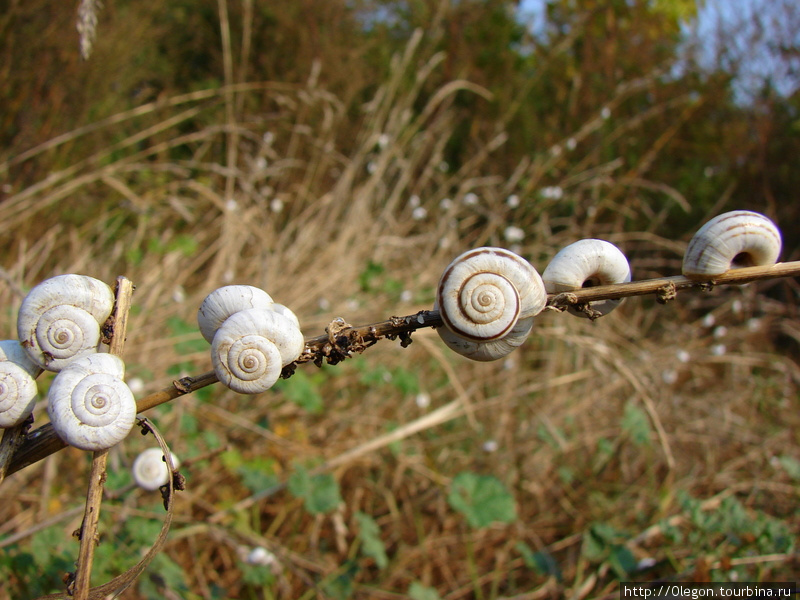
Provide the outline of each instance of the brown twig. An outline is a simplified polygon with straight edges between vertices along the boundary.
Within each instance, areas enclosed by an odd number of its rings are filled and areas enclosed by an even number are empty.
[[[692,290],[708,290],[718,285],[739,285],[761,280],[800,276],[800,260],[767,267],[750,267],[733,270],[709,280],[699,281],[680,276],[665,277],[607,286],[592,287],[561,294],[553,294],[548,297],[547,307],[552,310],[564,310],[570,306],[586,307],[589,302],[653,294],[660,303],[674,299],[679,291]],[[308,362],[334,364],[362,352],[382,339],[401,339],[401,345],[409,345],[413,331],[429,327],[438,327],[443,324],[438,311],[421,311],[415,314],[402,317],[392,317],[386,321],[355,327],[350,326],[342,319],[334,319],[323,334],[306,340],[305,349],[298,360],[284,368],[283,377],[290,377],[298,365]],[[66,446],[47,424],[30,433],[14,454],[6,473],[10,474],[37,462]],[[168,387],[144,397],[137,402],[137,411],[142,412],[217,382],[214,371],[179,379]]]
[[[106,474],[106,467],[109,449],[94,451],[85,507],[84,517],[80,533],[80,546],[72,595],[77,600],[88,600],[91,584],[91,575],[94,553],[97,542],[97,529]],[[110,321],[110,353],[118,356],[122,356],[127,330],[127,323],[133,291],[132,281],[118,276],[115,308]]]

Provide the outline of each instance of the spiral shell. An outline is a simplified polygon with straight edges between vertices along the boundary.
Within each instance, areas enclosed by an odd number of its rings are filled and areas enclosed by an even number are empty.
[[[55,431],[67,444],[86,450],[101,450],[115,445],[126,437],[134,425],[136,414],[136,403],[132,393],[124,381],[124,363],[119,357],[108,354],[93,354],[74,360],[53,379],[48,395],[48,412]]]
[[[631,282],[631,270],[626,257],[616,246],[606,241],[597,239],[583,239],[567,246],[557,253],[541,275],[547,292],[553,294],[577,290],[582,288]],[[621,303],[621,299],[590,302],[590,307],[602,315],[608,314]],[[586,313],[570,308],[570,313],[587,318]]]
[[[161,449],[156,447],[152,447],[141,452],[134,461],[132,468],[132,474],[135,481],[138,486],[149,491],[153,491],[168,483],[170,472],[164,459],[164,455]],[[172,452],[171,457],[173,467],[178,468],[180,461],[176,455]]]
[[[225,385],[238,393],[251,394],[262,392],[272,387],[279,377],[283,366],[287,365],[299,357],[304,348],[304,340],[299,328],[288,318],[270,310],[258,309],[250,309],[237,312],[224,321],[212,340],[212,364],[219,380]]]
[[[682,271],[686,277],[700,279],[716,276],[735,268],[753,266],[771,266],[777,261],[782,245],[781,235],[776,225],[764,215],[750,211],[738,210],[722,214],[712,219],[702,226],[690,241],[684,256]]]
[[[19,313],[17,325],[19,340],[33,362],[45,369],[58,372],[72,360],[96,352],[101,338],[100,329],[111,314],[114,304],[114,293],[108,285],[92,277],[70,274],[49,278],[33,288],[22,302]]]
[[[35,403],[37,392],[35,376],[42,371],[28,358],[27,354],[16,340],[0,341],[0,428],[9,428],[23,423],[32,413]]]
[[[211,343],[216,332],[227,318],[240,311],[251,309],[270,309],[273,304],[272,298],[264,291],[257,287],[246,285],[230,285],[216,289],[205,298],[198,311],[198,323],[201,333],[206,340]]]
[[[458,353],[472,360],[485,362],[501,359],[523,344],[528,337],[532,329],[534,318],[530,317],[525,319],[519,319],[512,329],[503,337],[498,339],[484,342],[478,342],[464,338],[458,336],[445,327],[437,328],[438,335],[448,347]]]
[[[545,307],[547,297],[543,282],[537,271],[523,258],[503,248],[483,247],[463,253],[447,267],[439,282],[434,309],[439,310],[445,327],[436,329],[444,342],[452,349],[474,360],[486,361],[501,358],[520,345],[530,332],[533,317]]]

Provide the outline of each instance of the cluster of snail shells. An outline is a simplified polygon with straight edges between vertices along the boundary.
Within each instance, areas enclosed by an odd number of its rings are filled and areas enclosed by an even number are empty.
[[[447,346],[472,360],[487,361],[503,358],[525,341],[531,331],[533,319],[546,305],[547,295],[574,291],[588,287],[630,283],[632,276],[628,260],[616,246],[604,240],[584,239],[569,245],[557,253],[541,275],[523,258],[503,248],[484,247],[465,252],[448,265],[439,282],[434,309],[439,310],[444,326],[436,329]],[[781,235],[774,223],[759,213],[739,210],[722,214],[705,224],[690,241],[684,258],[682,272],[687,277],[705,281],[736,268],[748,266],[767,266],[775,264],[781,249]],[[568,309],[572,314],[583,317],[605,316],[619,306],[622,300],[601,300],[588,303],[589,310]]]
[[[136,403],[124,379],[124,362],[116,356],[97,352],[103,349],[101,329],[113,311],[115,300],[114,293],[107,284],[88,276],[69,274],[47,279],[32,289],[21,304],[17,324],[19,342],[1,342],[0,387],[0,427],[10,427],[21,424],[31,414],[36,393],[35,377],[43,370],[57,372],[48,392],[48,411],[54,430],[68,444],[87,450],[101,450],[115,445],[127,436],[135,423]]]
[[[212,344],[211,352],[213,368],[220,382],[238,393],[253,394],[265,391],[272,387],[279,378],[283,367],[298,359],[304,348],[304,340],[297,317],[285,306],[274,302],[267,293],[256,287],[245,285],[230,285],[215,290],[204,299],[198,311],[198,323],[202,336]]]
[[[577,242],[559,252],[541,276],[529,262],[516,254],[503,248],[483,247],[463,253],[447,267],[439,282],[434,309],[439,310],[444,326],[436,329],[446,345],[460,354],[477,361],[490,361],[505,357],[524,342],[532,330],[534,316],[544,309],[548,294],[571,291],[592,285],[606,285],[630,281],[631,275],[627,259],[616,247],[606,241],[590,239]],[[618,301],[592,303],[592,309],[606,315],[618,305]],[[576,310],[575,315],[585,316]]]

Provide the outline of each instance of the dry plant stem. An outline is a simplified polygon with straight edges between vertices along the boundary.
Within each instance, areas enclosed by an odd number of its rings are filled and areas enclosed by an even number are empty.
[[[607,286],[599,286],[549,296],[547,306],[553,310],[561,310],[576,304],[584,304],[592,301],[655,294],[660,302],[672,300],[678,291],[692,289],[708,290],[717,285],[737,285],[761,280],[800,276],[800,260],[766,267],[749,267],[734,270],[707,281],[695,281],[682,276],[666,277]],[[312,361],[319,365],[324,361],[334,364],[366,349],[383,338],[394,339],[400,338],[402,344],[410,344],[412,332],[418,329],[443,325],[438,311],[421,311],[416,314],[358,327],[351,327],[345,324],[330,328],[326,334],[307,339],[304,352],[298,360],[284,369],[284,376],[289,378],[298,364]],[[66,446],[47,424],[30,433],[14,454],[7,470],[10,474],[37,462]],[[137,411],[142,412],[217,382],[217,377],[213,371],[175,381],[171,386],[144,397],[137,402]]]
[[[97,528],[106,474],[106,467],[109,449],[94,452],[83,521],[80,533],[80,546],[73,592],[75,600],[88,600],[91,584],[91,571],[97,539]],[[123,277],[117,277],[116,305],[110,321],[107,325],[104,332],[109,339],[110,345],[109,352],[117,356],[122,356],[126,336],[128,315],[131,305],[133,286],[131,281]]]

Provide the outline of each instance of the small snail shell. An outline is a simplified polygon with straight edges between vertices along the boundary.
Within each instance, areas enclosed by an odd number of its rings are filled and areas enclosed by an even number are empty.
[[[19,340],[32,360],[42,368],[52,371],[61,371],[72,359],[96,352],[100,341],[100,328],[110,316],[115,301],[113,292],[108,285],[92,277],[70,274],[50,278],[35,286],[24,299],[20,308],[17,325]]]
[[[764,215],[750,211],[738,210],[722,214],[712,219],[702,226],[690,241],[684,256],[682,271],[686,277],[700,279],[720,275],[731,269],[752,266],[769,266],[775,263],[780,253],[782,244],[781,235],[776,225]]]
[[[29,358],[17,340],[0,341],[0,428],[9,428],[23,423],[32,413],[35,403],[37,392],[37,387],[34,377],[42,371]]]
[[[484,247],[465,252],[454,260],[446,269],[438,284],[435,308],[439,310],[445,326],[436,330],[450,348],[472,359],[484,361],[499,359],[521,344],[530,332],[533,317],[543,309],[546,303],[546,292],[541,278],[533,266],[520,256],[502,248]]]
[[[606,241],[597,239],[583,239],[567,246],[557,253],[542,274],[543,279],[547,292],[553,294],[577,290],[582,288],[631,282],[631,270],[625,255],[614,245]],[[591,309],[605,316],[622,303],[620,299],[590,302]],[[587,318],[587,314],[570,308],[570,313]]]
[[[238,393],[251,394],[262,392],[272,387],[279,377],[283,366],[287,365],[299,357],[304,348],[304,340],[299,328],[288,318],[270,310],[258,309],[250,309],[237,312],[224,321],[212,340],[212,364],[217,376],[222,383]]]
[[[119,357],[108,354],[93,354],[74,360],[55,377],[48,392],[48,412],[55,431],[68,444],[86,450],[101,450],[113,446],[124,439],[133,427],[136,415],[136,403],[132,393],[124,381],[124,363]]]
[[[470,359],[477,361],[492,361],[505,357],[522,344],[528,337],[532,329],[534,318],[530,317],[525,319],[519,319],[515,325],[506,336],[498,339],[484,342],[477,342],[458,336],[445,327],[441,327],[436,330],[445,344],[454,351]]]
[[[164,459],[164,455],[161,449],[156,447],[152,447],[141,452],[134,461],[132,468],[132,473],[135,481],[138,486],[149,491],[153,491],[168,483],[170,472]],[[173,467],[177,468],[180,462],[174,452],[171,456]]]
[[[297,328],[300,328],[299,320],[292,310],[286,306],[282,304],[277,303],[273,303],[269,309],[287,318],[294,323]]]
[[[211,343],[216,332],[227,318],[240,311],[250,309],[270,309],[273,304],[272,298],[264,291],[259,288],[247,285],[230,285],[216,289],[205,298],[198,311],[198,323],[201,333],[206,340]]]

